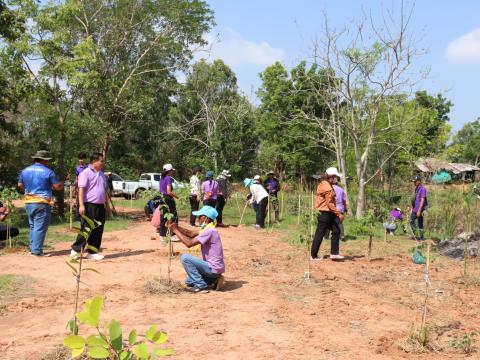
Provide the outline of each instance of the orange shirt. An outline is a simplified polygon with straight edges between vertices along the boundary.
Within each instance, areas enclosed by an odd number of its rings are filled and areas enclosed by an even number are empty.
[[[340,216],[340,211],[336,207],[335,194],[334,190],[332,186],[328,181],[325,180],[320,182],[317,188],[316,192],[316,196],[314,204],[314,208],[319,211],[331,212],[335,214],[336,216]]]

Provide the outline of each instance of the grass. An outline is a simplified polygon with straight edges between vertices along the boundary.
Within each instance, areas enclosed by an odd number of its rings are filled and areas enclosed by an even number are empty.
[[[21,276],[10,274],[2,274],[0,277],[0,313],[2,308],[7,305],[3,304],[6,300],[17,298],[28,293],[29,288],[28,285],[30,278],[25,276]]]

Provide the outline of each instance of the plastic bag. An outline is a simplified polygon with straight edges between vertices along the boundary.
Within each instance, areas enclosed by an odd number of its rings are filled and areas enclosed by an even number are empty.
[[[416,264],[424,264],[426,263],[426,259],[424,255],[417,249],[413,252],[412,257],[412,261]]]

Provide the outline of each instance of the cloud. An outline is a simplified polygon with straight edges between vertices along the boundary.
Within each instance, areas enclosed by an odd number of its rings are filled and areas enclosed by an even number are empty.
[[[456,39],[449,43],[446,51],[446,55],[449,62],[453,63],[462,64],[480,64],[480,27]]]
[[[224,28],[223,33],[218,36],[209,33],[206,37],[209,45],[205,53],[202,52],[199,57],[209,60],[221,59],[229,66],[238,68],[245,66],[252,65],[260,67],[264,67],[272,64],[277,61],[282,61],[285,56],[284,50],[280,48],[274,48],[267,41],[255,42],[245,39],[238,33],[234,30],[230,28]]]

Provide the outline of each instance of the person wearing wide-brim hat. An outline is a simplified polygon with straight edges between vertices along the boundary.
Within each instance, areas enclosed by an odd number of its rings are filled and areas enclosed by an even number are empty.
[[[205,179],[202,183],[201,190],[203,198],[203,205],[207,205],[215,208],[217,203],[218,193],[219,189],[219,185],[217,181],[213,179],[214,175],[214,171],[208,170],[205,175]]]
[[[415,188],[414,194],[411,201],[412,209],[410,219],[410,223],[412,230],[414,234],[414,239],[424,240],[424,222],[423,224],[424,213],[428,206],[427,192],[426,188],[422,184],[422,179],[418,174],[412,178]],[[418,232],[417,229],[417,222],[418,224]]]
[[[201,198],[201,182],[199,178],[202,171],[202,167],[194,167],[192,170],[192,174],[190,178],[190,194],[189,199],[191,208],[190,221],[190,226],[195,226],[196,218],[193,214],[194,211],[198,211]]]
[[[269,195],[269,200],[271,204],[272,209],[275,214],[275,221],[279,223],[279,218],[280,210],[278,198],[278,193],[280,190],[280,184],[279,180],[275,177],[275,173],[276,172],[272,171],[267,172],[267,177],[264,182],[264,188],[268,191]]]
[[[317,221],[317,226],[311,249],[311,260],[322,260],[318,256],[319,248],[328,229],[332,232],[331,240],[330,260],[344,260],[343,256],[339,254],[339,249],[340,229],[338,224],[344,220],[344,216],[336,206],[335,192],[333,186],[341,176],[336,168],[330,166],[320,178],[320,182],[316,191],[316,196],[314,204],[314,208],[318,211]]]
[[[217,177],[216,181],[217,181],[219,187],[217,196],[217,200],[216,209],[218,213],[217,220],[217,227],[221,227],[225,226],[223,223],[223,210],[226,204],[227,200],[229,196],[228,187],[228,180],[231,176],[230,172],[225,169]]]
[[[187,275],[185,282],[189,291],[194,293],[207,292],[210,287],[216,290],[221,290],[224,279],[222,275],[225,271],[223,248],[220,235],[216,229],[214,222],[219,213],[211,206],[204,206],[198,211],[192,213],[198,217],[201,224],[201,231],[195,231],[183,228],[174,223],[169,226],[170,230],[178,237],[183,244],[189,248],[200,244],[201,247],[202,259],[189,254],[183,254],[180,259]]]
[[[161,211],[162,214],[160,223],[160,227],[159,232],[161,241],[164,242],[167,234],[167,226],[166,226],[168,219],[165,217],[168,213],[172,215],[170,221],[178,224],[178,217],[175,199],[179,198],[173,191],[173,185],[174,181],[173,176],[175,170],[172,164],[168,163],[163,166],[163,170],[160,181],[159,188],[163,198],[163,201],[166,206],[162,206]],[[172,237],[172,241],[177,241],[177,239]]]
[[[252,204],[256,214],[256,221],[255,228],[260,229],[265,227],[265,219],[267,211],[268,201],[268,193],[261,184],[257,182],[252,179],[246,178],[243,183],[245,187],[246,187],[250,190],[249,203]]]
[[[45,150],[39,150],[33,157],[34,163],[21,171],[18,181],[17,187],[24,192],[24,200],[30,228],[29,239],[30,254],[36,256],[45,256],[43,249],[44,240],[51,220],[51,207],[54,203],[52,194],[52,190],[58,191],[63,190],[63,182],[59,181],[55,173],[50,167],[50,160],[52,159],[49,152]]]

